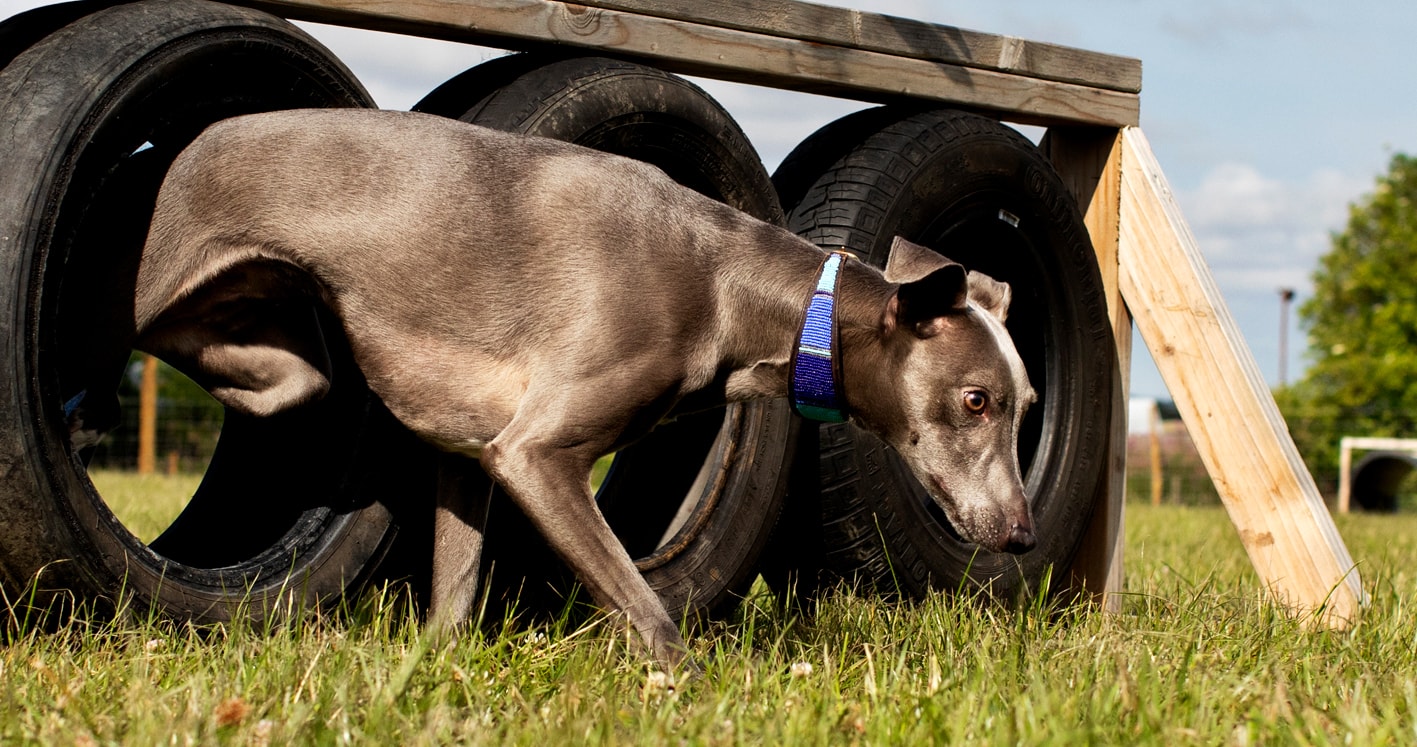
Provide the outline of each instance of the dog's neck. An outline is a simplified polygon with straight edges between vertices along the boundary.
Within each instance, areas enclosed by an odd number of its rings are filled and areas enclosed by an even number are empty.
[[[822,251],[793,237],[794,241],[780,241],[767,250],[770,261],[763,261],[763,253],[739,265],[724,281],[735,283],[738,306],[733,316],[737,331],[728,337],[737,343],[727,357],[732,370],[727,378],[727,401],[790,396],[791,378],[790,366],[808,304],[817,283],[824,256]],[[884,279],[879,271],[854,259],[842,263],[836,298],[841,380],[837,384],[845,414],[851,419],[861,413],[854,405],[881,379],[885,342],[883,338],[883,316],[895,286]]]
[[[838,293],[837,305],[842,378],[839,384],[840,394],[848,419],[883,435],[889,424],[903,422],[903,414],[880,411],[898,401],[898,397],[882,395],[896,390],[899,361],[908,352],[903,335],[891,332],[895,327],[886,320],[897,285],[886,280],[878,269],[855,261],[846,264],[851,270],[843,275]]]

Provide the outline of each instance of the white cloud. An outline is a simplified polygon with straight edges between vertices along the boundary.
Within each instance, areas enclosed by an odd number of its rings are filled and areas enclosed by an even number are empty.
[[[1348,205],[1370,186],[1370,181],[1332,171],[1320,171],[1298,180],[1287,181],[1265,175],[1247,163],[1223,163],[1212,168],[1196,188],[1177,192],[1177,197],[1203,252],[1223,289],[1271,291],[1281,285],[1305,287],[1319,257],[1329,249],[1331,232],[1342,228]]]
[[[1227,3],[1208,2],[1185,5],[1179,12],[1167,12],[1162,15],[1160,29],[1167,34],[1199,46],[1210,47],[1222,46],[1235,36],[1245,37],[1262,36],[1292,29],[1312,26],[1311,22],[1304,12],[1288,3],[1244,5]]]
[[[417,37],[321,24],[297,23],[331,50],[359,79],[371,93],[381,108],[408,109],[441,83],[466,69],[486,60],[503,55],[506,51]]]
[[[1344,227],[1348,205],[1372,187],[1371,177],[1356,177],[1335,171],[1315,171],[1304,177],[1286,180],[1265,173],[1251,164],[1231,162],[1211,166],[1194,189],[1176,189],[1176,196],[1225,301],[1268,381],[1277,381],[1279,304],[1279,288],[1295,289],[1300,303],[1311,293],[1311,276],[1321,256],[1329,250],[1331,233]],[[1289,315],[1288,373],[1291,381],[1301,374],[1303,344],[1295,312]],[[1150,365],[1142,365],[1137,392],[1159,393],[1159,382]]]
[[[872,105],[866,103],[789,91],[697,78],[693,81],[701,87],[732,115],[757,150],[768,170],[772,171],[791,150],[822,126],[849,113]]]

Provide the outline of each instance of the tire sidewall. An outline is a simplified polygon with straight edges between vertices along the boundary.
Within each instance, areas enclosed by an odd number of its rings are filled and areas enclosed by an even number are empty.
[[[181,62],[183,53],[215,42],[238,44],[299,60],[317,59],[352,99],[369,99],[350,74],[315,42],[286,22],[266,14],[197,0],[134,3],[96,11],[31,46],[0,73],[0,108],[27,140],[8,150],[6,160],[13,173],[34,175],[32,180],[5,180],[0,196],[6,208],[0,218],[0,276],[5,324],[0,349],[6,371],[0,395],[11,410],[6,419],[15,424],[0,443],[0,471],[8,475],[0,486],[4,526],[4,571],[6,587],[20,590],[32,583],[109,605],[122,589],[136,605],[150,604],[167,613],[202,620],[222,620],[239,613],[259,618],[280,607],[278,599],[318,599],[342,592],[379,550],[389,529],[387,509],[378,504],[354,511],[332,511],[318,532],[320,540],[293,563],[286,557],[287,575],[218,569],[195,580],[135,539],[102,502],[69,444],[55,378],[41,361],[50,342],[45,327],[69,251],[52,232],[66,218],[54,218],[67,199],[82,153],[106,118],[134,91],[163,84],[152,77]],[[269,569],[276,564],[269,558],[258,566]]]
[[[459,118],[476,124],[579,144],[648,162],[659,167],[677,181],[765,221],[780,224],[784,218],[776,194],[749,141],[729,115],[702,90],[679,77],[637,64],[599,57],[553,58],[538,67],[513,57],[499,69],[517,71],[520,75],[478,100]],[[709,459],[724,478],[715,482],[684,530],[649,556],[637,560],[638,567],[672,613],[721,613],[735,606],[756,576],[758,559],[780,511],[796,424],[783,402],[756,402],[735,406]],[[656,499],[661,496],[624,495],[613,467],[599,500],[608,502]]]
[[[851,226],[814,224],[813,216],[821,212],[821,182],[808,191],[788,224],[819,245],[844,245],[875,266],[883,266],[895,235],[929,245],[971,267],[1007,280],[1011,263],[1033,263],[1041,283],[1032,288],[1014,282],[1015,308],[1026,294],[1035,294],[1034,313],[1045,316],[1047,398],[1035,463],[1025,476],[1040,544],[1025,556],[987,553],[953,535],[921,486],[894,452],[873,436],[850,426],[824,426],[819,441],[837,448],[818,458],[838,460],[822,470],[839,474],[842,459],[855,479],[816,487],[837,492],[820,507],[828,524],[840,518],[831,506],[874,506],[874,515],[823,539],[824,565],[831,576],[864,576],[879,588],[919,595],[931,589],[985,586],[1002,598],[1037,587],[1049,566],[1065,565],[1076,552],[1105,465],[1100,462],[1110,409],[1110,367],[1115,357],[1096,261],[1076,207],[1065,186],[1033,145],[995,121],[957,112],[929,111],[915,113],[858,115],[859,122],[887,122],[874,132],[853,128],[859,138],[852,148],[815,146],[818,151],[836,156],[830,163],[817,163],[820,172],[851,162],[852,155],[870,151],[888,178],[879,179],[855,208]],[[941,231],[953,217],[985,208],[1006,210],[1026,233],[1036,256],[999,258],[961,254],[962,247],[940,246]],[[849,551],[833,559],[833,548],[864,545],[883,545],[884,554]]]
[[[468,115],[467,121],[618,153],[657,165],[676,180],[762,220],[780,224],[784,219],[779,201],[746,136],[708,94],[690,82],[656,69],[608,58],[586,57],[558,60],[531,70],[487,97]],[[680,161],[692,168],[675,168]]]
[[[1032,502],[1038,545],[1024,556],[984,552],[953,537],[927,509],[928,495],[893,452],[890,458],[896,483],[907,488],[885,493],[894,510],[907,518],[900,529],[929,570],[931,587],[957,588],[965,576],[941,575],[940,567],[968,568],[969,578],[996,585],[996,592],[1006,596],[1037,585],[1048,565],[1072,558],[1089,515],[1097,481],[1071,476],[1100,474],[1101,465],[1092,463],[1101,452],[1095,439],[1105,431],[1110,393],[1109,356],[1103,352],[1111,335],[1105,314],[1086,314],[1086,310],[1104,309],[1099,278],[1085,270],[1095,266],[1090,243],[1072,228],[1082,223],[1073,206],[1057,202],[1067,188],[1034,158],[1022,157],[1032,145],[1019,144],[1017,148],[992,143],[970,149],[969,158],[937,159],[914,172],[910,183],[928,185],[883,222],[905,237],[928,235],[939,215],[951,213],[983,196],[1018,217],[1021,225],[1041,225],[1030,243],[1057,251],[1057,257],[1038,257],[1044,273],[1058,280],[1044,289],[1045,306],[1068,319],[1051,327],[1056,360],[1050,361],[1065,380],[1051,387],[1046,405],[1074,416],[1056,415],[1050,419],[1059,427],[1048,436],[1052,444],[1043,463],[1024,477]],[[890,238],[878,239],[871,257],[883,267]]]

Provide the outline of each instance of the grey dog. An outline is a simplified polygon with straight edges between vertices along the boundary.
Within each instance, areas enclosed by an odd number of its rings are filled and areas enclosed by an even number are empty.
[[[832,410],[880,436],[899,453],[963,537],[991,551],[1025,552],[1036,542],[1016,454],[1018,424],[1035,395],[1004,325],[1009,287],[899,238],[883,274],[700,195],[643,163],[549,140],[516,136],[421,114],[356,110],[303,110],[245,116],[213,124],[176,159],[161,189],[139,270],[134,320],[138,345],[190,375],[224,405],[255,416],[274,413],[320,398],[329,387],[329,363],[313,311],[292,315],[282,301],[315,295],[337,315],[368,384],[404,426],[444,450],[479,458],[603,607],[621,614],[662,666],[680,665],[687,651],[676,625],[600,515],[586,479],[593,463],[678,413],[722,403],[789,395],[798,366],[828,371],[829,402],[801,405],[816,413]],[[434,619],[459,620],[468,614],[469,546],[440,522],[435,547]],[[822,344],[813,347],[802,334],[809,306],[821,296],[830,308]],[[462,516],[461,524],[478,528],[485,517]]]

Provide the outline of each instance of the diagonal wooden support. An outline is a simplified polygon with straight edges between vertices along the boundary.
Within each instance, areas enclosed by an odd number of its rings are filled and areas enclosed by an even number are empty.
[[[1356,569],[1313,480],[1302,461],[1257,366],[1223,300],[1143,133],[1135,127],[1121,130],[1122,168],[1118,257],[1120,291],[1196,445],[1223,502],[1263,583],[1280,602],[1316,623],[1341,629],[1354,621],[1366,598]]]

